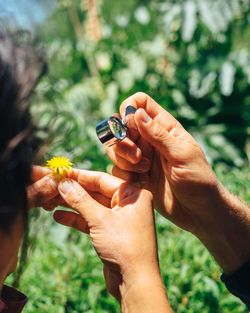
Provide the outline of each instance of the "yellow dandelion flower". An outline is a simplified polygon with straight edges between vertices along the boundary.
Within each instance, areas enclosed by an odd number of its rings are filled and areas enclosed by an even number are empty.
[[[52,170],[55,175],[62,177],[71,171],[73,165],[67,157],[61,156],[57,156],[59,157],[54,157],[49,160],[46,162],[46,166]]]

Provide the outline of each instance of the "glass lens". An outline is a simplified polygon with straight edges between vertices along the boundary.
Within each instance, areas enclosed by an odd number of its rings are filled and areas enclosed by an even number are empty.
[[[126,136],[126,129],[121,120],[115,117],[111,117],[109,121],[109,123],[110,129],[115,137],[119,140],[121,140],[125,138]]]

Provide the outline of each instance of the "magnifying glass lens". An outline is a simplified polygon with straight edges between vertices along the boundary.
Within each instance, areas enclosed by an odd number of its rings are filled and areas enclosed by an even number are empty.
[[[109,121],[109,123],[110,129],[115,137],[119,140],[121,140],[125,138],[126,136],[126,129],[124,125],[122,124],[121,120],[115,117],[111,117]]]

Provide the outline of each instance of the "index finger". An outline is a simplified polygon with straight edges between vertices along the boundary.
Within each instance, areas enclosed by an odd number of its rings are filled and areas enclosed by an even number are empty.
[[[33,183],[52,173],[52,172],[49,168],[36,165],[34,165],[33,167],[32,165],[32,170],[31,179],[32,183]]]
[[[164,109],[155,101],[148,95],[142,92],[138,92],[133,95],[129,97],[125,100],[122,103],[120,107],[120,113],[122,117],[124,117],[124,113],[126,109],[126,107],[130,105],[136,108],[137,109],[141,108],[145,110],[149,116],[153,119],[158,116],[160,116],[165,122],[167,126],[168,123],[168,128],[172,129],[171,125],[175,126],[175,125],[180,123],[168,112]],[[126,118],[131,119],[131,115],[130,115]],[[128,122],[129,124],[129,119]]]
[[[81,186],[89,191],[96,192],[100,193],[101,194],[106,197],[111,198],[115,192],[120,186],[124,181],[121,179],[113,176],[106,173],[96,171],[92,171],[79,169],[72,169],[72,170],[68,175],[68,177],[72,179],[77,181]]]

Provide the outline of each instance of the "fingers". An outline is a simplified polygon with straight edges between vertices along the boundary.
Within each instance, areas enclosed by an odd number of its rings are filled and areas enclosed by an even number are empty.
[[[113,149],[114,153],[119,156],[133,164],[137,164],[141,159],[141,151],[134,142],[126,138],[126,139],[116,144],[111,147],[107,148],[107,150],[109,149]]]
[[[134,120],[134,114],[129,114],[124,117],[124,121],[128,129],[128,136],[133,142],[137,140],[139,136],[139,133],[136,124]]]
[[[89,192],[90,196],[94,199],[99,203],[104,206],[110,208],[111,204],[109,203],[111,203],[111,199],[102,195],[102,194],[95,192]]]
[[[138,92],[133,95],[127,98],[127,99],[123,101],[120,108],[120,112],[122,117],[125,118],[124,114],[125,114],[126,107],[130,105],[136,108],[136,109],[143,108],[147,111],[152,118],[153,118],[158,114],[159,114],[161,107],[150,97],[146,94],[141,92]]]
[[[89,224],[90,227],[91,223],[97,220],[102,220],[106,211],[108,209],[100,204],[95,200],[75,181],[71,179],[65,179],[60,182],[58,188],[60,193],[62,197],[69,206],[77,211]]]
[[[136,93],[123,102],[120,109],[122,117],[127,106],[131,105],[138,109],[133,116],[134,121],[141,137],[158,150],[165,160],[171,163],[178,163],[182,164],[193,158],[199,149],[198,145],[192,137],[172,115],[164,109],[145,93]],[[137,143],[141,149],[142,155],[145,156],[145,153],[142,149],[145,145]]]
[[[177,125],[181,126],[180,125],[180,123],[168,112],[164,109],[148,95],[144,93],[140,92],[139,92],[129,97],[122,103],[120,108],[121,116],[125,117],[124,116],[124,113],[128,105],[131,105],[138,109],[142,108],[146,111],[149,116],[153,119],[156,117],[161,118],[162,121],[164,121],[166,129],[169,131],[175,127]],[[136,111],[134,117],[135,117],[137,113]]]
[[[149,181],[149,177],[147,173],[138,174],[140,173],[138,173],[125,171],[116,166],[114,166],[112,170],[112,174],[115,176],[120,178],[127,182],[133,183],[133,185],[134,185],[141,188],[147,188],[148,186]]]
[[[52,211],[58,206],[64,206],[65,208],[66,204],[65,202],[60,195],[57,195],[57,196],[53,198],[50,200],[49,200],[43,204],[43,209],[47,210],[48,211]]]
[[[31,178],[32,182],[35,182],[43,178],[43,177],[52,173],[52,171],[48,168],[36,165],[35,164],[32,168],[32,174]]]
[[[116,203],[120,207],[131,205],[135,208],[134,205],[136,202],[136,207],[140,208],[140,209],[146,206],[150,203],[151,205],[153,199],[152,194],[148,191],[142,189],[132,184],[127,183],[123,183],[115,195],[112,202],[113,207]]]
[[[61,195],[57,195],[56,197],[48,201],[43,204],[43,209],[45,209],[47,211],[53,211],[56,207],[61,206],[67,208],[72,208],[62,199]],[[104,196],[98,193],[93,192],[89,192],[90,196],[94,199],[101,204],[106,207],[111,207],[111,199]]]
[[[116,166],[115,165],[112,169],[112,175],[113,175],[127,182],[129,182],[133,181],[136,174],[137,173],[126,171],[127,170],[122,170],[120,167]]]
[[[178,160],[178,155],[179,157],[182,148],[181,144],[182,142],[167,129],[165,119],[159,118],[158,120],[157,118],[153,119],[148,115],[144,109],[138,109],[135,114],[135,120],[139,131],[142,137],[158,150],[163,157],[171,162]],[[185,132],[184,128],[182,132]]]
[[[110,149],[106,151],[108,156],[113,162],[113,163],[123,170],[128,171],[140,173],[142,173],[146,172],[150,169],[151,165],[151,161],[146,157],[141,158],[140,162],[136,164],[132,164],[127,160],[124,158],[117,155],[113,149]]]
[[[88,192],[95,192],[101,194],[107,198],[111,198],[116,190],[117,190],[123,181],[120,179],[106,173],[95,171],[82,170],[78,169],[74,169],[69,173],[68,177],[78,182],[83,188],[88,190]]]
[[[88,225],[86,221],[83,217],[76,213],[68,211],[58,210],[54,213],[54,215],[53,216],[56,222],[57,222],[65,226],[71,227],[77,230],[85,233],[89,233],[89,230]]]
[[[53,198],[58,195],[58,184],[56,180],[51,176],[46,176],[41,179],[37,181],[33,184],[28,187],[27,190],[28,199],[30,208],[33,207],[43,206],[47,201]]]

